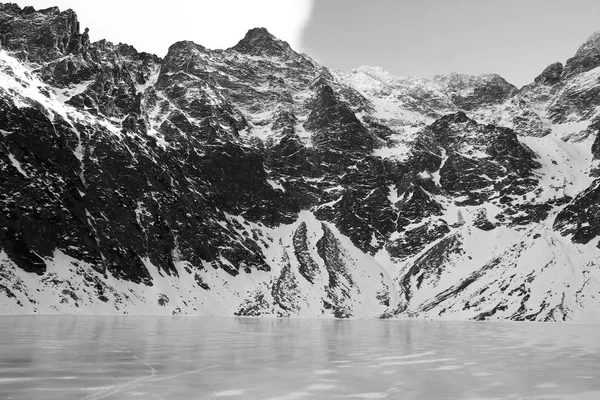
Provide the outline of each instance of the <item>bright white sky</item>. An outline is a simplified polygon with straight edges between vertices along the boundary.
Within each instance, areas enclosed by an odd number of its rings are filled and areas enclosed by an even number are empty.
[[[219,49],[231,47],[241,40],[249,29],[256,27],[264,27],[277,37],[287,41],[295,50],[302,51],[302,33],[309,20],[314,0],[172,0],[166,1],[146,0],[12,0],[22,6],[32,6],[39,10],[57,5],[62,11],[71,8],[77,12],[81,25],[81,30],[90,27],[90,37],[93,42],[105,38],[115,43],[122,42],[133,45],[136,49],[164,56],[170,45],[181,40],[191,40],[208,48]]]

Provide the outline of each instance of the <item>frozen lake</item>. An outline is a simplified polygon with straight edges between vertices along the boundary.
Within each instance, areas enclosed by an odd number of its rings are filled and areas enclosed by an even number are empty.
[[[0,399],[234,399],[404,399],[600,399],[600,326],[580,325],[360,320],[350,321],[328,320],[220,319],[164,317],[0,317]]]

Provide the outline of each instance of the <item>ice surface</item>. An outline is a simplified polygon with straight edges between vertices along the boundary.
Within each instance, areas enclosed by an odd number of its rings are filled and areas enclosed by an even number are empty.
[[[554,324],[352,320],[222,319],[178,317],[57,317],[0,317],[0,399],[262,399],[537,399],[600,399],[600,345],[595,325]]]

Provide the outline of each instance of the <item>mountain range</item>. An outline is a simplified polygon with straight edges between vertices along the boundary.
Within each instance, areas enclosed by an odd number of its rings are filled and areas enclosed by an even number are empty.
[[[329,70],[261,28],[252,29],[232,49],[212,50],[187,40],[173,44],[163,59],[123,43],[91,42],[73,10],[23,8],[7,2],[0,5],[0,314],[73,313],[366,318],[405,318],[600,322],[600,31],[589,38],[567,62],[549,65],[532,83],[519,89],[496,74],[476,76],[452,73],[427,79],[392,76],[380,68],[362,67],[348,71]]]

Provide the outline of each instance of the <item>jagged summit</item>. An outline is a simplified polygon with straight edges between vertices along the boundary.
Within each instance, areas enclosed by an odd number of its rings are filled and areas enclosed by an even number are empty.
[[[258,56],[274,56],[287,55],[295,53],[288,43],[275,37],[264,27],[252,28],[246,33],[245,37],[241,40],[233,47],[231,49],[241,53]]]
[[[564,68],[563,63],[557,62],[548,66],[544,70],[540,75],[535,78],[534,82],[539,83],[551,85],[556,83],[560,81]]]
[[[473,74],[461,73],[453,71],[446,74],[440,74],[434,75],[433,80],[436,81],[444,81],[451,82],[457,85],[467,85],[477,81],[503,81],[509,84],[506,80],[499,75],[495,73]]]
[[[18,4],[14,3],[0,3],[0,10],[12,10],[16,12],[21,12],[25,15],[32,14],[36,12],[47,15],[55,15],[60,13],[61,11],[59,7],[55,6],[43,9],[37,10],[32,6],[28,6],[21,8]]]
[[[460,111],[452,114],[448,114],[437,120],[434,124],[434,126],[446,126],[450,124],[461,124],[469,122],[474,123],[475,121],[469,118],[463,111]]]
[[[27,14],[40,13],[46,15],[55,15],[61,13],[61,9],[57,6],[53,6],[42,9],[37,9],[32,6],[26,6],[21,8],[18,4],[14,3],[0,3],[0,9],[12,9],[16,11],[22,11],[26,16]],[[71,8],[64,11],[74,12]]]
[[[89,36],[81,34],[79,21],[76,13],[72,10],[61,11],[55,7],[41,11],[37,11],[32,7],[26,7],[22,9],[17,5],[12,3],[6,4],[0,4],[0,25],[5,27],[0,32],[0,43],[2,47],[27,53],[27,57],[33,61],[48,61],[55,58],[59,55],[78,52],[84,47],[89,45]]]
[[[589,37],[583,45],[579,47],[575,55],[566,62],[565,69],[565,75],[569,76],[578,73],[586,72],[600,66],[600,31],[597,31]]]
[[[379,115],[390,120],[393,125],[400,127],[414,126],[430,123],[435,119],[460,110],[468,111],[501,104],[516,94],[518,89],[497,74],[469,75],[454,72],[442,75],[437,75],[432,78],[402,77],[394,76],[380,67],[363,66],[349,71],[336,71],[336,75],[350,85],[359,90],[368,97],[374,96],[374,102],[382,105],[385,110]]]
[[[596,51],[600,51],[600,31],[597,31],[590,36],[582,46],[580,46],[576,54],[576,55],[587,52],[586,51],[586,50],[595,49]]]
[[[197,50],[201,52],[207,52],[208,50],[207,48],[203,46],[192,41],[186,40],[181,40],[183,41],[178,41],[172,44],[169,48],[167,53],[175,52],[180,51],[193,50],[193,49]]]
[[[487,73],[475,75],[473,74],[461,73],[453,71],[445,74],[437,74],[430,78],[413,76],[395,76],[380,66],[375,66],[361,65],[360,67],[349,70],[348,72],[354,74],[364,74],[369,76],[384,83],[391,83],[401,81],[416,81],[449,82],[455,85],[471,85],[475,82],[492,81],[503,81],[510,85],[506,80],[496,73]],[[335,71],[339,73],[343,73],[343,71]]]

